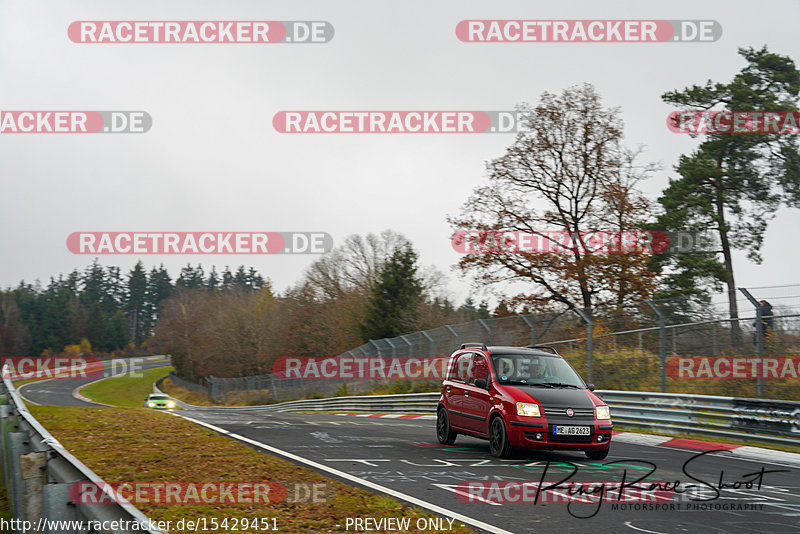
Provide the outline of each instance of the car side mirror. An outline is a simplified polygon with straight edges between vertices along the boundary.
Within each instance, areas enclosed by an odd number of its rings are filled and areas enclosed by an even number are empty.
[[[488,383],[487,379],[483,378],[476,378],[474,384],[475,386],[484,389],[488,389]]]
[[[595,389],[595,387],[593,383],[591,383],[587,385],[587,387],[590,391],[594,391]]]

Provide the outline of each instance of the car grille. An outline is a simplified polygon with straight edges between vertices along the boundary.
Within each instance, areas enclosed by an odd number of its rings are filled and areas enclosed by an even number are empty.
[[[566,413],[567,407],[544,407],[544,412],[546,417],[569,417]],[[573,418],[593,418],[594,412],[592,408],[573,408],[574,412]]]

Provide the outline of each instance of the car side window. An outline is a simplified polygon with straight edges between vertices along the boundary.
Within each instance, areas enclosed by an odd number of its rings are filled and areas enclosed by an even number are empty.
[[[449,376],[450,380],[459,381],[459,382],[468,383],[473,379],[473,353],[465,353],[458,356],[454,363],[453,367],[450,371]]]
[[[488,365],[484,356],[479,354],[475,354],[473,360],[473,378],[469,383],[474,385],[475,380],[480,379],[487,380],[489,376],[489,372]]]

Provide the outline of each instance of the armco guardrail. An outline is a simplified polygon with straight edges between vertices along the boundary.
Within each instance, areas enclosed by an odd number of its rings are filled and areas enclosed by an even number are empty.
[[[156,534],[164,534],[162,530],[153,529],[151,521],[141,512],[107,487],[101,478],[63,447],[29,412],[9,379],[3,378],[0,394],[6,404],[0,404],[0,423],[2,430],[0,437],[0,449],[3,483],[10,496],[17,532],[47,532],[63,534],[89,532],[88,526],[101,528],[90,531],[117,534],[134,532]],[[71,503],[69,489],[75,482],[93,482],[111,494],[109,499],[122,504],[89,504]],[[23,531],[23,521],[27,521],[34,527]],[[79,520],[83,522],[82,529],[77,528]]]
[[[614,422],[618,424],[635,425],[662,432],[667,431],[736,439],[798,447],[800,443],[800,402],[697,395],[599,390],[595,392],[610,405]],[[204,410],[231,410],[261,412],[301,411],[407,413],[435,413],[439,392],[407,394],[339,397],[321,399],[301,400],[269,405],[238,407],[200,407],[178,402],[180,408]]]
[[[742,398],[735,397],[617,391],[596,391],[611,407],[613,420],[619,423],[636,425],[650,428],[655,431],[669,430],[679,432],[729,438],[800,447],[800,402]]]

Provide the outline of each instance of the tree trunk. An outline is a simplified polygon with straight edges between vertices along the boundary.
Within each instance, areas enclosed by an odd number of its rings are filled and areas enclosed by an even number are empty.
[[[722,202],[721,191],[717,190],[716,209],[718,221],[718,226],[724,260],[725,269],[727,277],[726,282],[728,292],[729,306],[729,313],[731,321],[731,345],[734,349],[740,347],[742,342],[742,335],[740,326],[738,320],[738,312],[737,299],[730,244],[728,237],[728,231],[725,222],[723,200]]]

